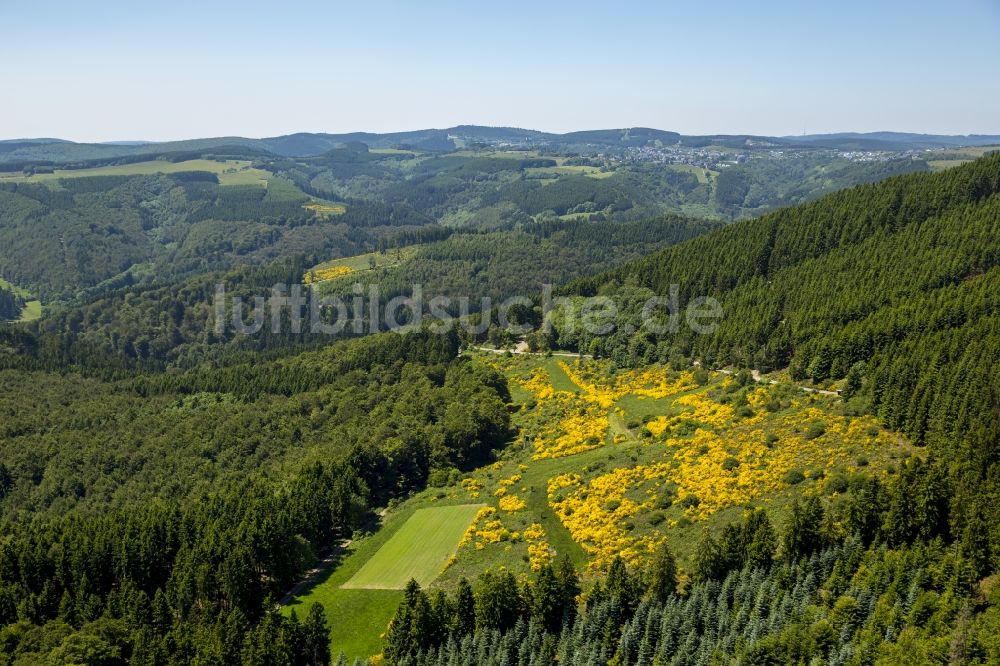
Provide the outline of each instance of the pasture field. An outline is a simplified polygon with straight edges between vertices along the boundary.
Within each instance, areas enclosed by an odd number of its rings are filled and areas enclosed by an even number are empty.
[[[317,201],[308,203],[303,205],[304,208],[314,213],[317,217],[325,219],[342,214],[347,210],[343,204],[322,202]]]
[[[342,553],[342,557],[310,584],[282,604],[282,612],[287,615],[294,610],[300,618],[304,617],[313,603],[320,603],[324,607],[331,630],[331,647],[334,656],[343,651],[351,664],[357,657],[364,661],[381,651],[381,637],[404,594],[399,590],[377,590],[345,589],[340,586],[350,578],[385,544],[415,511],[410,506],[388,514],[381,527],[375,534],[354,539]]]
[[[604,171],[597,167],[582,165],[560,165],[552,167],[534,167],[525,169],[525,173],[530,176],[539,177],[543,177],[552,176],[553,178],[563,175],[585,175],[594,178],[601,179],[613,176],[615,172],[612,170]]]
[[[373,264],[375,269],[391,267],[399,264],[413,256],[420,246],[416,245],[403,248],[388,250],[384,252],[373,252],[330,260],[316,265],[306,272],[305,279],[306,283],[319,283],[361,271],[371,271]]]
[[[30,300],[25,302],[25,306],[21,314],[20,321],[24,322],[33,321],[42,317],[42,303],[38,300]]]
[[[403,149],[389,148],[369,148],[369,153],[375,154],[392,155],[405,155],[415,157],[419,154],[419,151]]]
[[[40,318],[42,314],[42,305],[40,300],[34,299],[28,291],[10,283],[0,277],[0,287],[1,287],[13,292],[25,300],[25,306],[21,313],[20,320],[18,320],[23,322],[32,321]]]
[[[482,505],[478,504],[420,508],[407,521],[350,580],[341,586],[346,589],[403,589],[410,579],[414,579],[424,587],[431,583],[441,572]]]
[[[952,149],[946,149],[928,152],[925,157],[932,171],[941,171],[961,165],[1000,150],[1000,146],[981,146]]]
[[[52,173],[27,176],[21,175],[0,175],[0,182],[52,182],[64,178],[103,176],[120,176],[164,174],[193,171],[207,171],[217,174],[221,185],[255,185],[266,186],[271,173],[251,167],[250,161],[240,160],[219,161],[203,159],[196,159],[179,162],[170,162],[162,160],[153,160],[131,164],[69,170],[57,169]]]
[[[718,172],[708,170],[704,168],[685,164],[673,164],[668,167],[670,170],[694,174],[698,179],[699,183],[706,184],[710,182],[710,179],[713,179],[718,176]]]
[[[953,159],[946,159],[928,160],[928,165],[933,172],[941,171],[962,165],[973,160],[975,158],[959,158],[957,157]]]
[[[553,159],[559,162],[560,158],[555,157],[542,154],[537,150],[500,150],[478,149],[461,149],[448,154],[449,156],[487,158],[512,159],[532,159],[540,157]]]
[[[354,588],[348,585],[387,545],[392,551],[404,542],[395,538],[420,511],[420,507],[429,505],[431,512],[440,511],[432,521],[452,522],[450,540],[440,560],[434,563],[433,576],[437,575],[457,545],[466,528],[479,509],[479,505],[467,506],[436,506],[437,498],[425,492],[418,501],[410,502],[396,510],[389,512],[379,530],[371,535],[355,539],[347,548],[342,558],[292,598],[283,603],[282,612],[288,614],[293,610],[303,618],[313,603],[317,602],[323,605],[331,628],[331,646],[334,657],[342,651],[350,664],[357,657],[363,661],[381,652],[381,637],[404,595],[401,589]],[[429,518],[424,513],[413,525],[425,524]],[[424,535],[418,532],[418,542],[423,545]],[[412,536],[402,538],[412,540]]]

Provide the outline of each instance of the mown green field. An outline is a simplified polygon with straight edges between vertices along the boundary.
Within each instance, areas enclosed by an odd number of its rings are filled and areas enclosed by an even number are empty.
[[[424,587],[432,582],[441,572],[450,557],[457,548],[464,533],[482,505],[478,504],[425,508],[416,511],[407,521],[352,578],[341,586],[346,589],[402,589],[413,578]]]
[[[417,513],[427,510],[412,504],[388,513],[380,529],[375,534],[354,540],[338,562],[295,596],[283,604],[282,610],[286,615],[295,610],[300,618],[305,616],[312,604],[317,602],[323,605],[331,628],[331,647],[334,655],[343,652],[351,663],[356,657],[364,660],[379,653],[382,648],[381,637],[404,595],[401,589],[363,589],[346,587],[345,583],[352,580],[387,546],[392,550],[414,537],[403,537],[393,545],[389,545]],[[455,506],[434,506],[429,511],[440,511],[433,520],[454,523],[452,534],[459,533],[447,545],[443,560],[438,561],[433,569],[435,577],[453,550],[480,505],[467,505]],[[429,515],[417,519],[416,526],[429,520]],[[423,533],[417,533],[422,545],[424,538]]]
[[[549,357],[536,360],[548,373],[550,382],[555,390],[560,391],[577,392],[581,390],[570,378],[559,364],[561,359],[554,357]]]
[[[171,162],[160,160],[153,160],[131,164],[81,169],[66,170],[58,169],[49,174],[36,174],[31,176],[17,175],[0,175],[0,182],[49,182],[64,178],[104,176],[119,176],[163,174],[193,171],[207,171],[217,174],[221,185],[255,185],[266,186],[270,175],[267,171],[251,167],[250,161],[238,160],[219,161],[202,159]]]
[[[340,586],[357,571],[388,537],[381,532],[352,545],[342,562],[326,571],[314,584],[308,586],[297,595],[283,604],[282,612],[287,615],[294,610],[300,618],[305,617],[313,603],[320,603],[324,608],[331,631],[331,646],[334,656],[342,652],[348,657],[348,664],[356,658],[364,660],[382,651],[381,638],[404,594],[399,590],[367,590],[345,589]],[[391,532],[391,525],[387,525],[382,529]]]

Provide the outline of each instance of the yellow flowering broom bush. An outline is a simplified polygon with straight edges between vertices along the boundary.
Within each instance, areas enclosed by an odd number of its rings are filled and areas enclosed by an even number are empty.
[[[310,270],[304,274],[304,284],[312,284],[337,278],[354,272],[351,267],[343,265],[339,265],[326,268]]]

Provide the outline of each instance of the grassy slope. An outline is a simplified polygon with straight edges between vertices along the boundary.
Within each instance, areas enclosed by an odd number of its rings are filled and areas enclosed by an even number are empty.
[[[678,398],[693,395],[704,396],[719,390],[727,378],[717,375],[708,386],[685,390],[664,399],[627,395],[617,400],[609,413],[609,429],[603,447],[555,459],[532,460],[532,446],[520,438],[506,451],[500,464],[476,471],[472,476],[483,484],[478,496],[490,499],[498,481],[516,474],[522,477],[509,490],[526,501],[527,509],[512,514],[500,513],[500,518],[511,532],[519,532],[532,523],[541,523],[556,557],[567,554],[580,565],[590,559],[556,517],[546,495],[548,481],[561,473],[577,473],[587,480],[622,469],[665,462],[673,465],[683,452],[661,438],[644,436],[643,421],[659,416],[675,416],[689,412],[691,408],[673,403]],[[863,463],[878,471],[890,469],[896,460],[911,454],[911,447],[896,435],[884,431],[855,440],[837,433],[854,417],[844,415],[836,397],[809,395],[792,386],[783,384],[769,389],[783,401],[783,408],[771,415],[758,408],[758,422],[736,420],[716,430],[736,444],[759,429],[780,437],[774,451],[780,453],[785,440],[791,445],[802,439],[806,427],[801,422],[811,410],[821,410],[832,431],[798,452],[795,462],[809,476],[799,485],[778,484],[780,489],[757,496],[753,503],[769,508],[776,522],[781,522],[792,499],[807,493],[828,492],[825,479],[839,472],[850,475]],[[644,509],[631,518],[633,536],[664,536],[685,565],[690,566],[694,548],[705,529],[716,532],[742,512],[742,506],[725,506],[707,518],[686,519],[684,507],[675,504],[656,511]],[[534,396],[517,381],[533,367],[544,368],[554,389],[573,392],[579,389],[552,358],[523,356],[499,360],[511,381],[513,401],[523,407],[514,415],[517,425],[536,433]],[[458,560],[435,584],[450,587],[462,576],[471,577],[484,568],[504,566],[526,573],[529,569],[523,541],[488,545],[481,551],[467,546],[459,551]],[[838,462],[827,469],[812,461],[829,452],[836,452]],[[447,489],[449,501],[463,497],[463,492]],[[625,442],[612,443],[615,434],[625,435]],[[693,433],[678,433],[681,442],[689,440]],[[651,515],[658,512],[664,514],[660,523]],[[413,501],[426,501],[427,494]]]
[[[720,172],[708,170],[702,167],[698,167],[693,165],[681,164],[674,164],[667,167],[671,170],[679,172],[695,174],[700,184],[707,184],[713,179],[719,175]]]
[[[318,272],[328,268],[343,267],[349,268],[351,272],[346,275],[347,282],[352,283],[360,277],[354,273],[371,272],[371,260],[374,259],[376,269],[387,268],[403,263],[415,254],[422,245],[414,245],[403,248],[389,250],[385,252],[373,252],[330,260],[316,265],[308,270]],[[330,280],[317,279],[317,283],[332,283],[336,280],[345,277],[341,276]]]
[[[522,432],[494,464],[473,471],[462,483],[421,492],[387,514],[382,528],[372,536],[356,542],[347,558],[294,602],[304,613],[311,601],[323,602],[331,619],[334,651],[344,650],[350,657],[375,655],[381,647],[379,638],[400,599],[399,591],[343,589],[346,581],[371,578],[369,567],[387,577],[397,565],[411,569],[403,544],[411,539],[407,526],[418,509],[482,502],[498,509],[494,517],[504,526],[504,537],[490,543],[484,519],[477,521],[472,539],[460,546],[455,560],[428,587],[452,589],[461,578],[474,579],[482,570],[506,567],[521,576],[531,576],[532,562],[525,531],[538,524],[544,532],[543,543],[554,560],[567,555],[579,569],[586,570],[585,585],[599,573],[586,567],[593,559],[561,521],[548,493],[550,480],[564,473],[579,474],[585,485],[602,476],[658,464],[679,465],[689,452],[684,443],[694,438],[693,429],[683,425],[669,436],[646,436],[644,422],[654,418],[690,415],[692,407],[674,402],[679,398],[721,396],[732,379],[715,374],[707,386],[689,387],[663,399],[626,394],[608,408],[609,430],[598,448],[563,457],[535,460],[533,445],[522,434],[539,432],[542,400],[522,382],[534,369],[539,369],[553,389],[579,395],[586,393],[559,364],[564,359],[525,355],[508,357],[485,354],[479,360],[500,367],[510,380],[512,400],[518,408],[513,419]],[[776,523],[781,524],[793,499],[811,493],[831,494],[828,479],[839,473],[852,474],[862,463],[877,473],[886,473],[898,460],[912,454],[912,447],[896,435],[877,428],[872,421],[865,421],[853,439],[844,434],[852,419],[834,397],[813,395],[783,382],[766,390],[782,407],[773,413],[758,407],[756,418],[703,426],[725,438],[738,458],[740,443],[761,429],[776,436],[775,456],[799,446],[795,463],[808,475],[805,481],[794,485],[778,482],[775,490],[755,494],[750,504],[766,507]],[[628,523],[628,539],[665,538],[679,558],[682,568],[690,570],[696,546],[705,530],[716,533],[742,513],[743,504],[724,505],[705,517],[677,503],[658,502],[654,508],[646,507],[616,523]],[[664,486],[653,488],[647,483],[623,489],[627,498],[639,503],[662,495]],[[821,411],[830,431],[803,446],[804,430]],[[514,511],[501,510],[497,490],[524,501],[524,507]],[[816,461],[834,460],[825,470]],[[586,509],[600,515],[601,506]],[[559,494],[573,497],[574,488]],[[608,372],[606,363],[595,366]],[[406,538],[394,545],[397,535]],[[667,376],[668,370],[653,369]]]
[[[990,153],[1000,150],[1000,146],[983,146],[981,147],[970,147],[955,149],[945,149],[936,151],[932,151],[926,154],[925,158],[932,171],[941,171],[961,165],[979,158]]]
[[[351,662],[356,656],[365,659],[381,651],[381,637],[404,593],[398,590],[361,590],[343,589],[341,585],[351,578],[395,533],[415,511],[415,507],[407,507],[387,515],[380,530],[372,535],[355,539],[338,560],[312,583],[308,585],[283,606],[283,612],[288,613],[294,611],[302,618],[313,603],[323,604],[331,630],[331,644],[334,655],[343,651]]]
[[[414,579],[424,587],[437,577],[482,505],[471,504],[425,508],[416,511],[407,521],[352,578],[341,586],[350,589],[403,589],[410,579]]]
[[[356,657],[365,659],[381,652],[381,637],[403,596],[402,590],[376,589],[347,589],[342,586],[364,567],[367,562],[403,527],[422,505],[432,502],[438,506],[436,499],[424,492],[420,500],[406,503],[397,509],[388,511],[379,529],[373,534],[356,538],[337,561],[310,584],[306,586],[283,606],[283,612],[290,613],[293,609],[302,618],[313,603],[318,602],[324,606],[331,629],[331,644],[334,655],[344,651],[349,663]]]
[[[0,287],[4,288],[10,291],[25,299],[25,306],[21,313],[20,320],[23,322],[36,320],[42,316],[42,305],[40,301],[32,298],[31,294],[27,291],[12,284],[1,278],[0,279]]]

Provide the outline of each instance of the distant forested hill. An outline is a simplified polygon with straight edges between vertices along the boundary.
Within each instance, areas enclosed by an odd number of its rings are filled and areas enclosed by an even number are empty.
[[[454,233],[448,239],[420,246],[413,255],[394,267],[376,271],[373,275],[350,274],[321,288],[324,293],[339,291],[346,294],[351,284],[359,279],[369,279],[378,284],[384,297],[409,294],[415,284],[421,285],[426,296],[470,297],[478,310],[478,300],[486,297],[497,303],[512,296],[531,297],[545,284],[558,285],[598,271],[602,268],[642,256],[662,247],[680,242],[719,227],[722,223],[668,216],[633,222],[609,223],[562,221],[557,220],[525,225],[513,230],[482,233]]]
[[[223,146],[239,146],[287,157],[315,156],[348,143],[361,142],[373,147],[447,152],[467,144],[483,143],[577,151],[590,149],[617,150],[628,147],[642,147],[681,143],[690,146],[720,145],[739,148],[753,143],[795,147],[809,145],[841,150],[908,150],[930,148],[993,145],[1000,144],[1000,136],[978,135],[932,135],[894,132],[846,133],[777,137],[746,135],[720,135],[686,136],[674,132],[649,128],[630,128],[586,130],[559,134],[521,128],[463,125],[444,129],[429,129],[388,133],[356,132],[336,134],[303,132],[259,139],[232,136],[194,139],[154,143],[137,141],[90,144],[51,139],[10,139],[0,141],[0,163],[26,160],[64,162],[147,154],[153,151],[202,151]]]
[[[284,180],[272,179],[267,187],[256,185],[220,185],[217,175],[206,172],[184,172],[160,175],[112,176],[64,178],[52,183],[0,183],[0,275],[12,283],[29,289],[44,301],[72,299],[82,291],[101,284],[109,288],[144,281],[164,282],[194,274],[223,270],[242,264],[259,264],[298,253],[308,253],[323,258],[353,254],[371,246],[387,228],[420,227],[432,221],[404,207],[356,201],[337,217],[322,216],[305,206],[312,198]]]
[[[17,362],[0,354],[0,363],[54,369],[64,365],[83,365],[105,376],[127,368],[188,367],[241,350],[259,352],[292,344],[318,344],[330,342],[329,336],[288,330],[251,336],[236,335],[231,329],[220,335],[214,332],[213,312],[216,284],[225,283],[229,295],[247,299],[268,295],[273,284],[301,284],[310,270],[305,258],[318,256],[297,254],[286,259],[258,265],[240,265],[226,271],[209,272],[159,284],[121,286],[88,296],[84,302],[55,310],[45,318],[13,333],[0,331],[21,352]],[[512,296],[531,297],[545,284],[560,284],[714,229],[722,223],[668,217],[632,223],[610,224],[575,222],[540,223],[516,230],[486,233],[457,233],[444,240],[418,245],[401,263],[372,271],[355,271],[317,286],[322,295],[337,294],[349,303],[355,283],[378,287],[383,303],[396,296],[410,296],[419,283],[425,300],[437,296],[470,299],[470,312],[480,312],[483,297],[497,303]],[[384,256],[391,257],[398,251],[386,248]],[[450,310],[458,314],[458,300]]]

